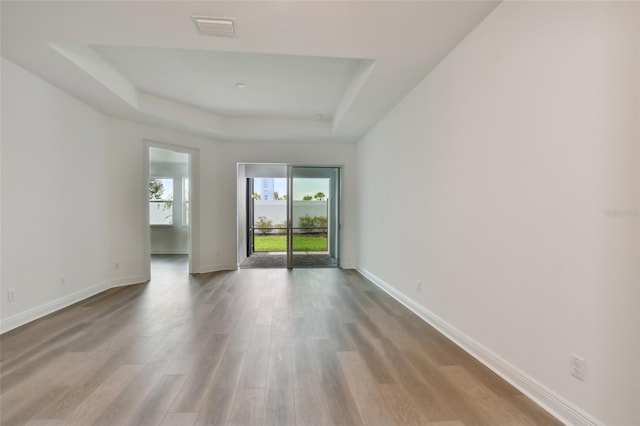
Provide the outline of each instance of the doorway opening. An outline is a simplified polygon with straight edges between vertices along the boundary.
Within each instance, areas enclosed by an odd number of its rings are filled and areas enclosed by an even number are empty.
[[[339,208],[340,180],[340,167],[297,166],[278,164],[238,164],[238,263],[240,268],[260,268],[339,267],[340,212]]]
[[[147,199],[148,212],[147,217],[147,259],[149,263],[149,280],[152,273],[160,273],[163,266],[171,265],[174,269],[182,271],[186,274],[195,272],[193,255],[194,215],[194,174],[193,159],[194,153],[190,150],[162,144],[148,143],[146,149],[148,171],[146,175]]]

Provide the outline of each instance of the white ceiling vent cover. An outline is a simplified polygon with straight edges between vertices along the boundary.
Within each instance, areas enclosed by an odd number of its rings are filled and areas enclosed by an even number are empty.
[[[233,37],[237,36],[236,31],[235,18],[219,17],[191,16],[199,31],[203,35],[207,35],[220,36]]]

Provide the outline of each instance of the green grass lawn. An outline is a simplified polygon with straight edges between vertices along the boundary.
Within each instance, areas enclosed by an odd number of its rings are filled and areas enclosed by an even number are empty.
[[[259,235],[254,236],[254,251],[259,252],[286,252],[286,236],[282,235],[269,235],[265,236]],[[327,238],[319,236],[302,236],[294,235],[293,242],[294,251],[327,251]]]

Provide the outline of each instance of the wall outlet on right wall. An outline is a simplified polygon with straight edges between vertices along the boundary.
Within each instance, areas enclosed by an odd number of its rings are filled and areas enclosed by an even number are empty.
[[[585,359],[577,355],[572,353],[570,356],[570,374],[581,381],[585,381]]]

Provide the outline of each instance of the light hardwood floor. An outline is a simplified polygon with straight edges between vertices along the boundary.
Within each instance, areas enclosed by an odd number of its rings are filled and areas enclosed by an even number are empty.
[[[241,425],[424,425],[447,426],[476,425],[555,425],[559,423],[515,389],[355,272],[336,269],[268,270],[243,270],[188,277],[183,258],[169,256],[156,259],[151,283],[114,289],[1,336],[1,425],[9,425]]]

